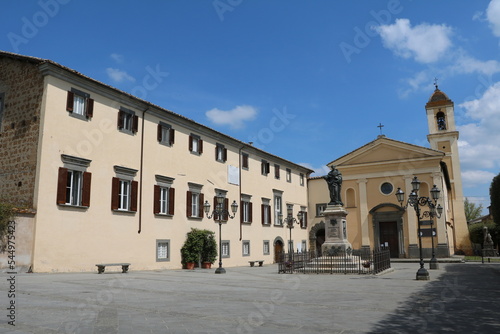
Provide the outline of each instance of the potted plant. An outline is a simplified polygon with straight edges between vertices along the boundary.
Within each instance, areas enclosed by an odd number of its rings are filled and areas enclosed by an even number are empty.
[[[181,261],[183,265],[186,269],[194,269],[195,263],[199,262],[203,244],[203,236],[200,232],[200,230],[192,228],[190,232],[188,232],[184,244],[181,249]]]
[[[217,243],[215,239],[215,233],[207,230],[203,230],[203,244],[201,254],[202,268],[207,268],[208,270],[215,261],[217,257]]]

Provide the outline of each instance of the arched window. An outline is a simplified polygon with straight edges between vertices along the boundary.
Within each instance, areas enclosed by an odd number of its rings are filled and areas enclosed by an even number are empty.
[[[355,198],[355,194],[354,189],[350,188],[346,190],[346,207],[355,207],[356,205]]]
[[[447,128],[446,123],[446,119],[445,114],[441,111],[440,111],[436,114],[437,124],[438,130],[446,130]]]

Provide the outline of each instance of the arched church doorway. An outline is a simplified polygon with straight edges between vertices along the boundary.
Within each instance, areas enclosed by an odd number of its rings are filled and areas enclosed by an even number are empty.
[[[311,252],[317,256],[319,257],[322,256],[321,248],[322,245],[325,241],[325,224],[322,220],[320,222],[314,225],[311,229],[309,233],[309,243]]]
[[[374,245],[375,249],[386,246],[389,247],[391,258],[401,258],[405,257],[405,250],[403,228],[403,220],[402,218],[404,211],[401,207],[392,203],[383,203],[376,206],[369,211],[372,217],[374,232],[374,238],[375,236]]]
[[[280,262],[280,258],[282,253],[284,249],[284,244],[283,240],[279,237],[275,239],[274,244],[274,263],[276,263]]]

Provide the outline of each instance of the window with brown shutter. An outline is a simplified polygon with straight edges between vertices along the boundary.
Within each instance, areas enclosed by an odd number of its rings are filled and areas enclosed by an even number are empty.
[[[67,179],[67,175],[68,169],[66,168],[60,167],[58,173],[57,197],[57,199],[56,204],[66,204],[66,195]]]
[[[275,171],[275,177],[276,179],[280,179],[280,166],[277,164],[274,165]]]
[[[114,210],[118,210],[119,206],[119,199],[120,183],[120,179],[116,177],[113,177],[112,180],[112,184],[111,203],[111,209]]]
[[[91,206],[90,205],[90,200],[91,180],[91,173],[89,172],[84,172],[83,175],[82,195],[82,200],[81,205],[87,207]]]
[[[248,169],[249,167],[249,155],[245,153],[242,153],[242,168]]]
[[[74,116],[84,118],[89,118],[93,117],[94,100],[90,98],[89,94],[73,88],[67,92],[66,110],[74,115]]]

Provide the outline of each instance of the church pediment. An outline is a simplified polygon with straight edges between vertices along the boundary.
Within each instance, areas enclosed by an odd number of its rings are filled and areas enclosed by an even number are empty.
[[[433,159],[443,157],[444,153],[435,150],[382,137],[381,137],[373,141],[331,162],[328,165],[344,166],[369,164],[376,163],[383,163],[400,161]]]

